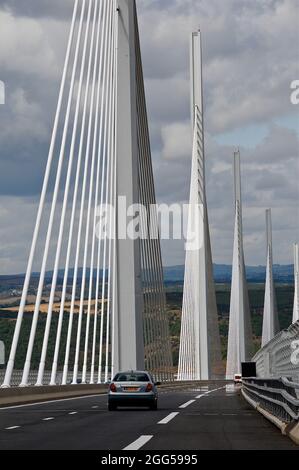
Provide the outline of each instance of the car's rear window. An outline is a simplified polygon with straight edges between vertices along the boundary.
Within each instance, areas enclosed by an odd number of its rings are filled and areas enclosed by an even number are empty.
[[[149,382],[150,380],[148,375],[143,373],[119,373],[121,374],[117,374],[114,379],[114,382]]]

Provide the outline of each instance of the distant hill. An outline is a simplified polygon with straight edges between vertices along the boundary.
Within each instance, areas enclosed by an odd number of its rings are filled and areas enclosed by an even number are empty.
[[[293,265],[274,265],[274,280],[279,283],[294,283],[294,269]],[[164,267],[164,278],[165,282],[182,282],[184,279],[184,265],[177,265],[179,266]],[[215,282],[220,283],[230,283],[232,269],[231,265],[219,264],[214,264],[214,274]],[[266,270],[265,266],[247,266],[246,269],[247,278],[248,282],[257,283],[261,283],[265,282]],[[6,287],[13,288],[22,285],[24,281],[24,274],[20,274],[16,275],[0,275],[0,287]],[[39,273],[32,273],[31,284],[32,285],[38,284]],[[46,272],[45,283],[51,283],[52,271]],[[64,271],[60,269],[58,277],[58,284],[62,284]],[[72,268],[69,272],[69,283],[73,277],[73,272]],[[78,271],[78,279],[81,279],[82,275],[82,267]],[[96,271],[94,271],[94,278],[96,275]],[[88,276],[89,274],[89,270],[87,270]]]
[[[273,269],[274,271],[274,278],[276,282],[283,283],[290,283],[294,282],[294,265],[274,265]],[[231,282],[232,265],[214,264],[214,277],[216,282],[221,283],[227,283]],[[246,266],[246,273],[248,282],[256,283],[265,282],[266,272],[265,266]],[[164,267],[164,278],[166,282],[179,282],[184,280],[184,268],[183,264],[178,266],[168,267]]]

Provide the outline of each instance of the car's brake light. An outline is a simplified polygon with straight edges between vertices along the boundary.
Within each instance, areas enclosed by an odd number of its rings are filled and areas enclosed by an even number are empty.
[[[117,390],[117,389],[114,383],[113,382],[110,386],[110,391],[114,392],[114,394]]]
[[[148,383],[146,388],[146,392],[149,392],[153,390],[153,385],[150,383]]]

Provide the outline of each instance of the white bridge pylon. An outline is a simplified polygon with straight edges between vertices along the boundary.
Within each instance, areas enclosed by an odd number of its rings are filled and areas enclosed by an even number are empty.
[[[142,240],[119,237],[120,229],[118,206],[119,197],[125,197],[127,206],[140,203],[148,206],[155,203],[155,197],[136,8],[135,0],[75,0],[74,9],[50,147],[22,295],[3,386],[8,387],[14,384],[14,369],[22,370],[21,386],[68,383],[100,383],[107,380],[119,369],[146,368],[163,379],[171,375],[172,359],[166,310],[159,236]],[[27,313],[28,296],[35,288],[35,297],[32,315]],[[148,226],[139,213],[134,213],[144,232]],[[158,220],[154,213],[151,223],[158,234]],[[40,274],[38,278],[32,276],[33,269]],[[46,311],[41,313],[41,304],[46,304]]]
[[[276,296],[273,275],[273,257],[272,234],[272,225],[271,208],[266,211],[266,222],[267,244],[267,256],[266,275],[265,296],[264,305],[263,320],[262,343],[262,347],[272,340],[280,330],[279,323]]]
[[[233,259],[229,323],[227,363],[226,376],[227,379],[233,379],[235,374],[241,373],[241,363],[245,361],[250,361],[252,354],[252,332],[248,292],[245,267],[243,241],[242,203],[241,190],[241,182],[240,151],[234,153],[234,171],[235,193],[235,223],[234,236]]]
[[[221,375],[221,352],[216,299],[213,275],[213,270],[207,204],[206,199],[205,176],[204,136],[203,113],[202,62],[201,32],[192,33],[191,46],[191,95],[193,142],[191,180],[188,222],[188,239],[191,240],[191,233],[195,233],[199,245],[186,250],[185,272],[182,315],[178,375],[178,380],[208,380]]]

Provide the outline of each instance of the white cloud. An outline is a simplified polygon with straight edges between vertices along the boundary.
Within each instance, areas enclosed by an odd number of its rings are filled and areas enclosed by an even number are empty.
[[[27,139],[29,134],[32,139],[44,140],[48,135],[48,129],[45,123],[44,111],[41,107],[39,103],[33,102],[28,100],[25,90],[21,89],[15,89],[9,97],[10,113],[12,119],[14,124],[12,127],[11,123],[11,119],[4,120],[0,129],[0,139],[4,140],[9,139],[20,138]]]
[[[173,159],[184,159],[186,155],[190,154],[192,148],[191,143],[191,136],[190,123],[171,123],[171,124],[164,126],[161,130],[163,146],[163,158],[172,160]]]
[[[0,248],[1,274],[25,272],[26,268],[27,258],[30,247],[30,241],[33,232],[34,220],[36,213],[36,201],[29,198],[25,200],[19,197],[2,197],[0,200],[0,218],[1,222],[0,227]]]
[[[34,79],[34,76],[48,78],[53,77],[57,77],[58,71],[56,55],[44,30],[45,24],[35,19],[19,17],[14,17],[11,13],[0,11],[0,59],[1,67],[10,73],[29,75]]]
[[[167,100],[172,108],[173,97],[171,84],[174,79],[189,80],[189,38],[191,30],[200,25],[203,33],[206,118],[208,131],[214,133],[232,130],[236,126],[255,124],[288,113],[294,113],[295,109],[290,103],[290,84],[298,75],[298,55],[296,45],[299,39],[298,26],[298,3],[294,0],[251,2],[207,0],[201,2],[189,1],[166,2],[165,6],[159,2],[145,2],[147,8],[143,11],[144,1],[140,7],[140,23],[141,39],[144,56],[144,65],[146,76],[153,80],[169,80],[170,91],[164,86],[165,103]],[[185,85],[184,91],[178,87],[175,94],[176,102],[187,98],[182,94],[189,90]],[[151,100],[161,106],[160,96],[152,94]],[[151,104],[151,110],[156,105]],[[178,119],[178,113],[173,119]]]

